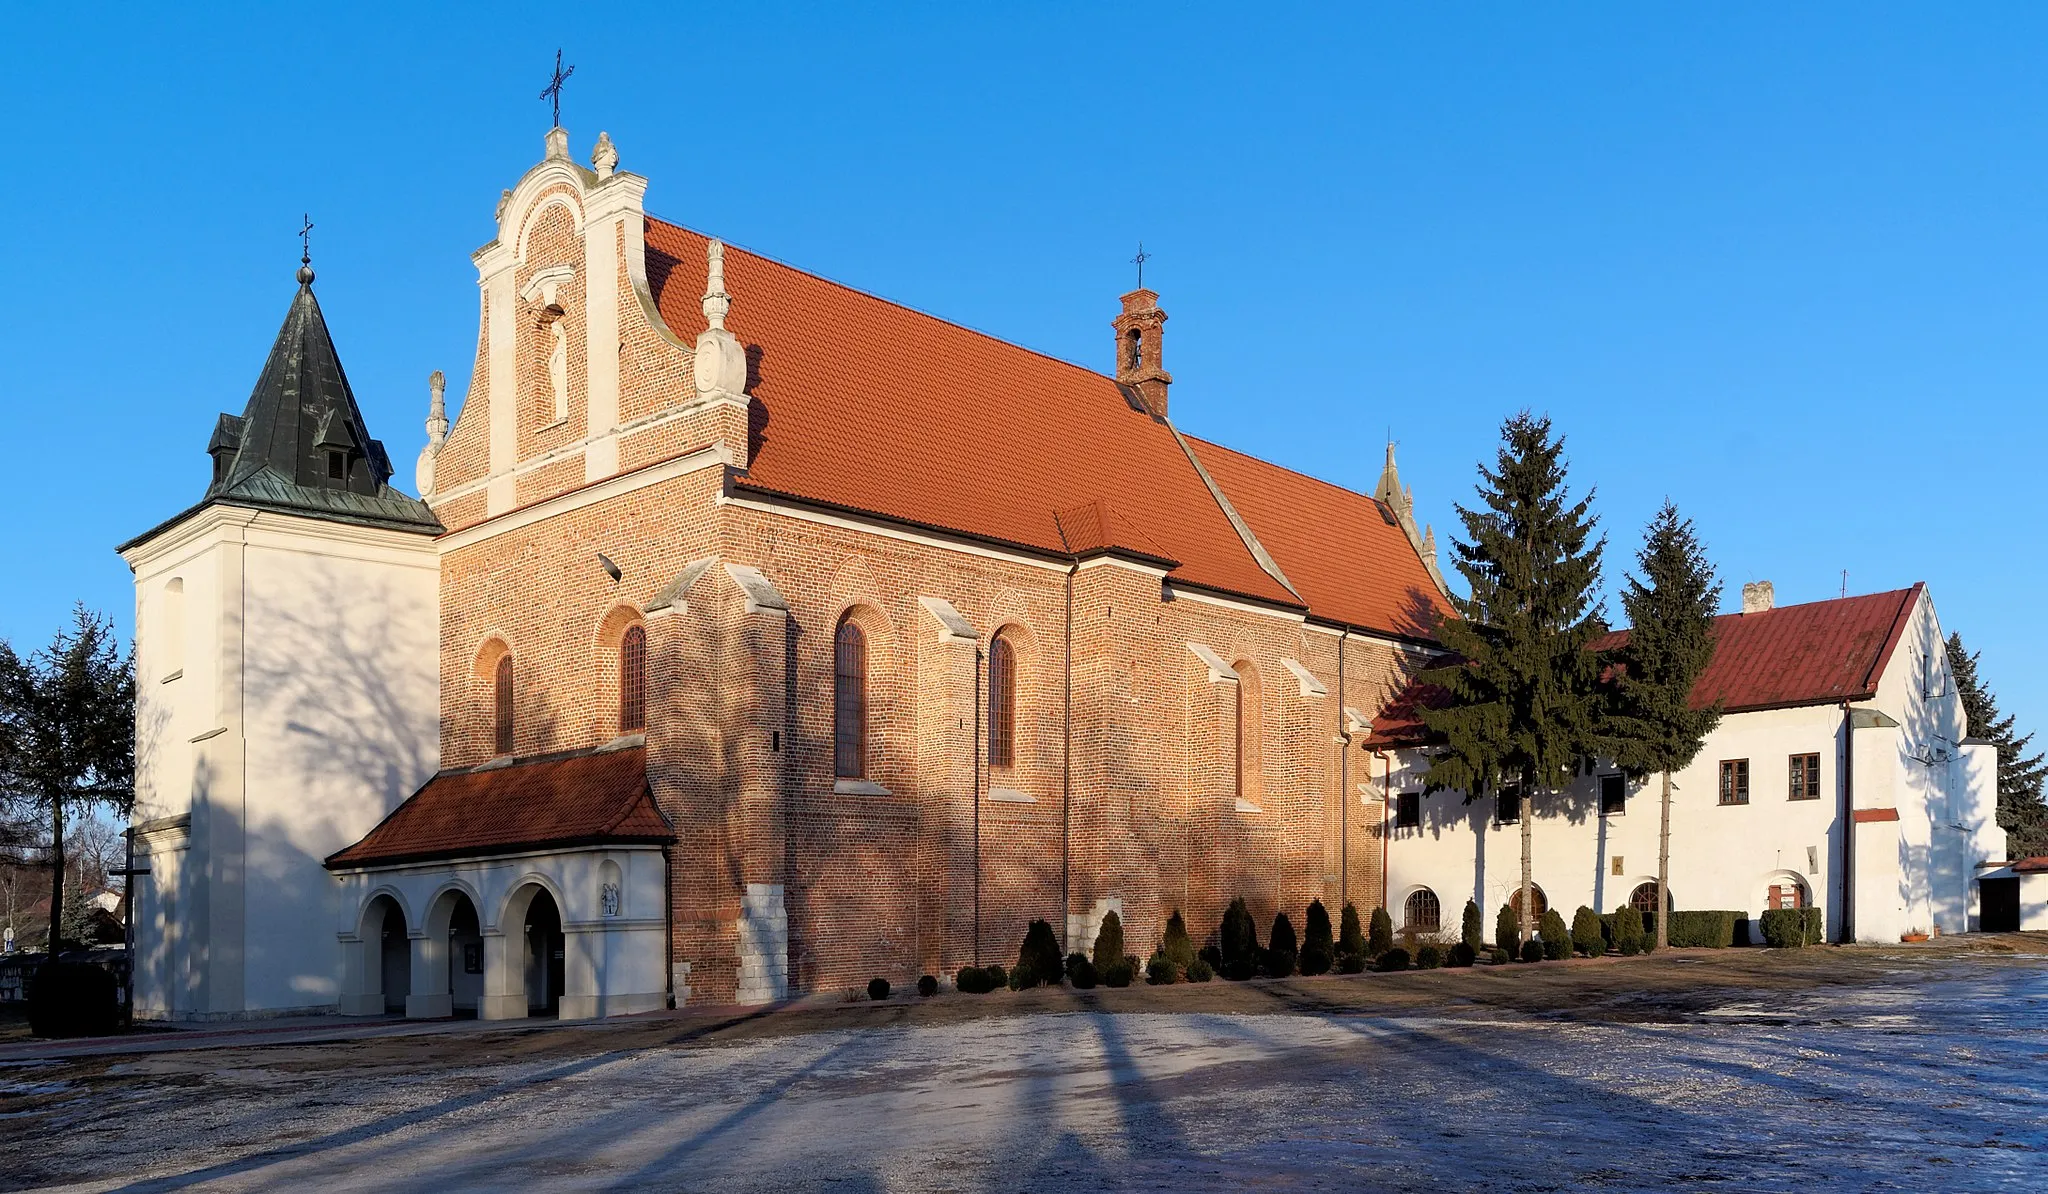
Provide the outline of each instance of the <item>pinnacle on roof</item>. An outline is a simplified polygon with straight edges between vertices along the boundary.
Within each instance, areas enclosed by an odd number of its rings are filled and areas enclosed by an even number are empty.
[[[382,444],[369,435],[312,289],[313,271],[303,260],[297,275],[299,287],[242,416],[221,415],[207,450],[216,463],[203,502],[254,507],[325,519],[433,533],[442,528],[425,504],[390,487],[391,467]]]

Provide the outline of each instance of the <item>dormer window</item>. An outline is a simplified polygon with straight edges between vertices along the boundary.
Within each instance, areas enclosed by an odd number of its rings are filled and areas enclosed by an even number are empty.
[[[330,450],[327,454],[327,475],[330,480],[341,481],[346,480],[348,471],[347,453],[337,450]]]

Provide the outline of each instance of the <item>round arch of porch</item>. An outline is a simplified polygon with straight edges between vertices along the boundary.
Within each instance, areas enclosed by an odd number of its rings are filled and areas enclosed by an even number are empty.
[[[410,929],[416,922],[402,892],[382,884],[365,895],[356,918],[355,939],[345,960],[345,981],[340,1010],[347,1015],[380,1015],[404,1010],[412,985],[412,946]]]

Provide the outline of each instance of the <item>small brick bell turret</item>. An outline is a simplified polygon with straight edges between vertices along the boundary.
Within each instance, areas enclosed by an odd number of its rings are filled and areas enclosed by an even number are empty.
[[[1169,316],[1158,308],[1158,293],[1142,287],[1122,296],[1122,313],[1111,322],[1116,334],[1116,380],[1136,389],[1150,411],[1157,417],[1165,418],[1168,412],[1167,393],[1172,379],[1162,366],[1163,326]]]

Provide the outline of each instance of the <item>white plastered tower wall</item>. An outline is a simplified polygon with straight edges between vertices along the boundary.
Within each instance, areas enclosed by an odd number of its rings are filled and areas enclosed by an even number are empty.
[[[1677,908],[1732,910],[1754,919],[1764,912],[1771,887],[1797,881],[1823,913],[1830,940],[1895,941],[1908,932],[1965,932],[1978,927],[1978,864],[2005,852],[1995,821],[1995,749],[1966,740],[1964,715],[1948,667],[1933,603],[1923,589],[1916,597],[1871,701],[1727,713],[1691,766],[1673,774],[1670,887]],[[1600,814],[1597,774],[1534,803],[1532,874],[1548,901],[1568,919],[1580,904],[1610,912],[1658,874],[1659,780],[1630,785],[1624,813]],[[1436,893],[1451,931],[1466,898],[1478,900],[1490,937],[1494,914],[1520,884],[1520,826],[1494,824],[1492,798],[1466,804],[1462,792],[1424,795],[1419,828],[1389,828],[1386,905],[1399,928],[1408,894],[1423,886]],[[1424,752],[1400,749],[1377,756],[1361,801],[1423,789]],[[1789,800],[1788,756],[1820,755],[1820,799]],[[1735,758],[1750,761],[1750,798],[1744,805],[1718,803],[1719,764]]]
[[[137,585],[137,853],[151,874],[135,877],[136,1013],[145,1018],[220,1019],[337,1009],[343,960],[331,934],[340,884],[322,868],[323,858],[360,838],[437,769],[439,750],[438,557],[427,536],[218,504],[203,508],[125,549]]]

